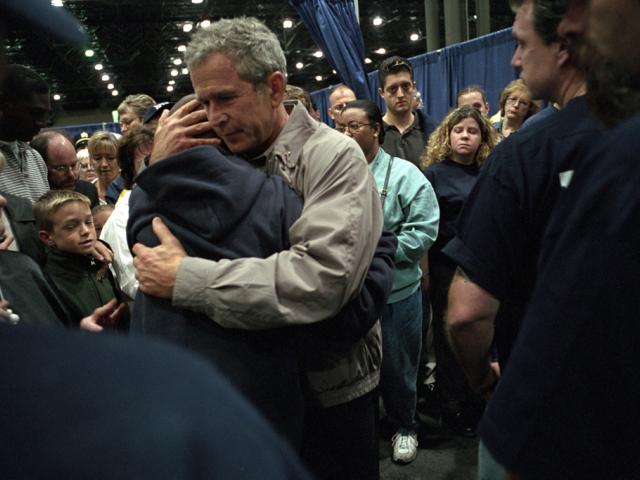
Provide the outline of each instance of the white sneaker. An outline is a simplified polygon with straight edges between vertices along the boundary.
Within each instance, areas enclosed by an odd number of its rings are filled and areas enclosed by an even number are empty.
[[[392,443],[393,453],[392,457],[394,462],[405,463],[409,463],[416,459],[418,443],[416,432],[404,433],[398,432],[391,439]]]

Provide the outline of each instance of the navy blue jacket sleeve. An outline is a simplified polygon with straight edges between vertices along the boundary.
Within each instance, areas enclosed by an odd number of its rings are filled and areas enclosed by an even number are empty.
[[[374,257],[368,271],[362,288],[357,298],[348,303],[336,317],[308,326],[310,330],[317,330],[313,334],[319,334],[329,340],[354,341],[364,337],[380,317],[392,289],[395,254],[397,246],[396,236],[391,232],[384,230],[377,245]]]

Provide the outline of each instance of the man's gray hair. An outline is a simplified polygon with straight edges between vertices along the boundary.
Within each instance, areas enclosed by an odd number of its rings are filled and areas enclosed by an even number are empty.
[[[279,71],[286,75],[286,59],[278,38],[263,22],[253,17],[240,17],[232,19],[225,19],[212,23],[209,27],[201,29],[194,34],[185,53],[185,60],[189,69],[203,62],[211,55],[215,53],[220,53],[230,58],[234,63],[239,77],[256,85],[262,83],[269,74]]]

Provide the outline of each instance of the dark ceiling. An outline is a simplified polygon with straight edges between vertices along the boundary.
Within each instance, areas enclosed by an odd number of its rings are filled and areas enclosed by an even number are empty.
[[[148,93],[158,101],[175,100],[190,92],[191,87],[188,75],[180,73],[184,65],[177,66],[171,62],[183,57],[177,46],[187,44],[190,34],[183,31],[184,22],[192,22],[196,29],[198,22],[242,15],[257,16],[277,33],[284,47],[288,62],[289,82],[313,91],[340,82],[324,58],[315,58],[313,54],[317,49],[295,11],[286,0],[255,1],[251,0],[207,0],[195,5],[191,0],[66,0],[63,5],[78,18],[89,33],[90,43],[87,47],[95,51],[92,58],[85,56],[84,49],[72,48],[15,24],[7,36],[7,62],[30,65],[45,77],[51,86],[51,93],[61,95],[60,101],[53,101],[55,111],[68,110],[114,109],[127,94]],[[411,41],[408,36],[414,32],[424,35],[424,0],[359,0],[359,10],[366,54],[372,61],[366,68],[375,70],[379,61],[386,56],[394,54],[410,57],[425,52],[425,40]],[[510,26],[512,19],[507,0],[491,1],[491,31]],[[293,19],[293,29],[283,29],[283,19]],[[372,18],[379,15],[384,21],[381,26],[373,27]],[[382,47],[388,52],[381,56],[373,51]],[[175,81],[172,92],[166,91],[170,81]],[[93,67],[99,62],[104,66],[99,72]],[[299,61],[304,64],[303,70],[294,67]],[[106,86],[113,83],[116,96]],[[470,16],[475,2],[469,0]],[[176,77],[171,76],[171,69],[179,70]],[[109,75],[109,81],[100,80],[104,74]],[[319,74],[323,77],[320,82],[315,79]],[[473,22],[469,28],[473,37]]]

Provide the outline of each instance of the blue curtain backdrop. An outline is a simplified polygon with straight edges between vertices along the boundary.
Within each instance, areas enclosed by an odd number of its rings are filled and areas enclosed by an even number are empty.
[[[339,77],[343,83],[349,85],[355,92],[358,98],[372,98],[364,63],[364,44],[361,32],[357,20],[353,0],[289,0],[289,2],[296,10],[306,26],[313,40],[323,52],[329,63],[338,73]]]
[[[425,109],[438,123],[455,104],[457,92],[466,85],[477,84],[485,89],[492,114],[498,110],[498,101],[500,93],[507,83],[518,77],[518,72],[509,65],[516,45],[509,28],[465,42],[447,47],[437,51],[409,58],[414,68],[414,77],[418,89],[422,94]],[[328,98],[331,87],[311,93],[312,99],[320,109],[323,121],[329,124],[328,109]],[[384,102],[377,93],[379,84],[376,70],[368,74],[370,91],[377,104],[384,110]]]

